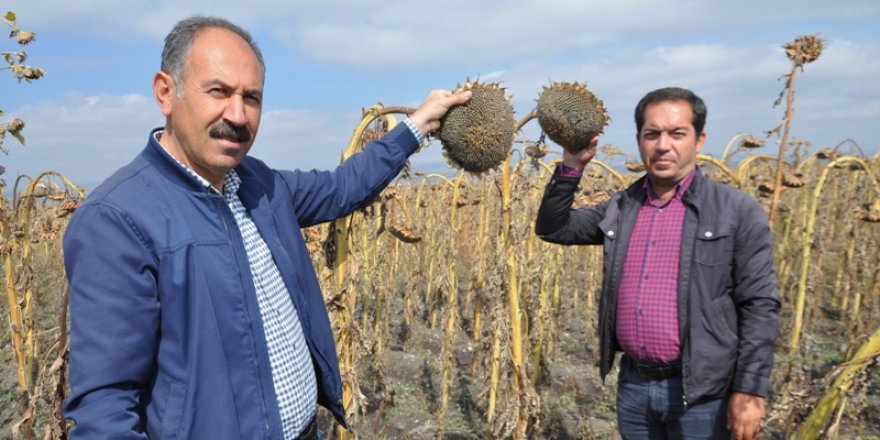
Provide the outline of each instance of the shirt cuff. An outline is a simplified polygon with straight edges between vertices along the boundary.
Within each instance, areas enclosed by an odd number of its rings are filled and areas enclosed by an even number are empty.
[[[425,136],[421,133],[412,121],[408,117],[403,119],[404,123],[414,136],[420,144],[424,140]]]
[[[568,166],[564,164],[560,164],[558,167],[560,176],[567,177],[582,177],[583,171],[573,167]]]

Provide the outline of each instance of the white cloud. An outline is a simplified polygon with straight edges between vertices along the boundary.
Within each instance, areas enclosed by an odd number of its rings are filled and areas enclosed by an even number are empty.
[[[295,110],[281,109],[268,111],[263,114],[260,131],[253,147],[251,153],[273,167],[285,169],[328,169],[336,166],[357,121],[354,114],[348,115],[334,115],[305,110]]]
[[[12,113],[26,121],[25,133],[27,145],[23,147],[8,139],[6,145],[11,152],[3,161],[8,173],[34,175],[49,168],[60,172],[79,184],[91,186],[106,177],[115,169],[130,161],[146,143],[148,130],[160,124],[163,119],[152,98],[132,94],[123,96],[86,96],[70,93],[63,102],[44,102],[23,107]]]
[[[11,0],[8,8],[19,13],[22,24],[33,30],[58,29],[77,35],[132,38],[140,35],[154,41],[160,40],[176,20],[195,13],[225,16],[252,30],[283,41],[295,51],[328,62],[365,69],[390,69],[404,65],[437,65],[441,63],[481,63],[513,58],[539,57],[583,51],[602,43],[630,40],[665,39],[733,31],[745,27],[767,31],[803,21],[862,20],[880,16],[880,3],[872,0],[854,0],[842,5],[821,0],[789,0],[769,2],[754,0],[736,2],[718,1],[689,2],[685,5],[634,0],[604,1],[548,0],[539,1],[503,0],[475,2],[465,0],[372,2],[350,0],[326,2],[266,0],[235,1],[229,0],[205,1],[135,0],[121,2],[110,0],[81,0],[74,2],[55,0]]]

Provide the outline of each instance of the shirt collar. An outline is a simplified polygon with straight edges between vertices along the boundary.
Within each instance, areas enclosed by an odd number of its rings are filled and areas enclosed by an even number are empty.
[[[171,154],[159,141],[163,130],[156,130],[153,135],[156,142],[162,147],[161,150],[184,170],[198,181],[200,184],[218,194],[220,194],[206,179],[184,164]],[[230,170],[224,178],[224,194],[236,194],[240,186],[241,180],[234,170]]]
[[[676,184],[673,198],[681,200],[693,181],[696,174],[696,166],[690,173],[683,179]],[[643,183],[643,187],[647,194],[647,202],[653,204],[657,204],[661,202],[657,197],[650,183],[650,179],[646,177]]]
[[[224,178],[224,185],[223,183],[224,194],[227,198],[231,195],[237,194],[241,184],[241,178],[238,176],[237,172],[233,169],[226,174]]]

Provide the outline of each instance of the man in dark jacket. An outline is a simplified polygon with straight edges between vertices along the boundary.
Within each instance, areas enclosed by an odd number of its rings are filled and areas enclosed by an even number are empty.
[[[537,216],[536,233],[547,241],[564,244],[602,244],[604,248],[603,286],[599,309],[600,371],[603,378],[610,372],[617,351],[622,351],[617,398],[618,429],[625,439],[700,438],[752,439],[761,431],[777,334],[779,304],[772,258],[772,237],[764,212],[755,200],[737,189],[704,178],[696,167],[696,157],[705,142],[706,107],[702,100],[687,89],[665,88],[648,93],[637,105],[635,113],[639,151],[648,174],[601,204],[575,210],[570,209],[583,169],[595,155],[598,137],[578,153],[563,152],[563,161],[550,180]]]
[[[316,438],[315,404],[326,406],[345,427],[341,381],[330,323],[300,229],[346,215],[373,199],[400,171],[424,134],[437,130],[440,119],[451,106],[465,103],[471,94],[435,90],[406,121],[332,172],[278,171],[247,155],[259,128],[265,69],[260,51],[247,32],[221,18],[195,17],[178,22],[166,38],[161,70],[154,76],[153,91],[166,121],[164,128],[153,130],[142,153],[97,188],[74,215],[64,238],[65,264],[71,288],[71,344],[69,378],[71,391],[64,414],[75,423],[70,437],[85,439],[281,439]]]

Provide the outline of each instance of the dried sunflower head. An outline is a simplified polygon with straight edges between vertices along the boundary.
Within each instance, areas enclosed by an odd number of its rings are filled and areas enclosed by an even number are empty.
[[[829,148],[825,148],[816,152],[816,157],[820,159],[828,159],[832,160],[837,158],[841,156],[840,153]]]
[[[642,172],[646,170],[644,163],[637,161],[629,160],[624,163],[624,167],[628,170],[632,172]]]
[[[402,225],[398,224],[392,224],[388,229],[392,235],[405,243],[416,243],[422,240],[422,236],[413,230],[409,229]]]
[[[8,123],[6,128],[10,134],[15,134],[21,131],[25,126],[25,124],[23,120],[16,118]]]
[[[577,152],[588,146],[591,139],[602,133],[609,120],[608,114],[603,102],[587,89],[585,84],[563,82],[552,84],[548,87],[544,87],[537,102],[537,115],[540,126],[547,135],[552,140],[570,152]]]
[[[23,45],[23,46],[35,41],[35,33],[28,31],[16,31],[18,32],[13,32],[18,44]]]
[[[621,150],[617,147],[613,145],[608,144],[601,147],[600,150],[605,156],[611,156],[623,154]]]
[[[749,149],[759,148],[765,146],[765,141],[764,141],[753,136],[746,136],[741,143],[741,147]]]
[[[549,146],[536,143],[532,143],[525,147],[524,151],[527,156],[534,159],[538,159],[542,158],[548,154],[550,150]]]
[[[757,187],[759,197],[770,197],[773,193],[775,188],[773,183],[768,179],[763,179],[757,183]]]
[[[463,86],[459,85],[455,91],[469,90],[474,93],[467,103],[451,108],[442,118],[438,136],[444,148],[444,154],[453,166],[475,173],[481,173],[497,167],[505,160],[512,147],[515,127],[514,110],[504,89],[496,83],[483,83],[467,81]]]
[[[803,35],[798,37],[793,41],[783,46],[789,59],[790,59],[799,66],[815,61],[821,54],[823,47],[823,40],[816,35]]]
[[[800,188],[806,185],[807,181],[803,173],[798,172],[794,172],[784,171],[783,174],[782,184],[787,187],[792,188]]]
[[[863,221],[871,223],[880,223],[880,198],[872,204],[854,208],[855,213],[857,218]]]

